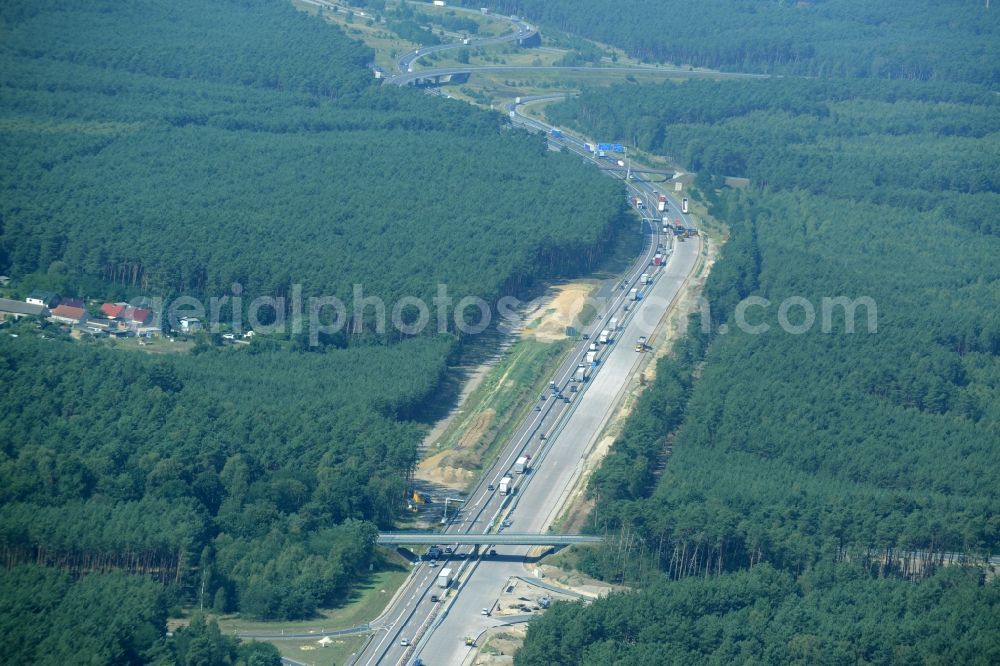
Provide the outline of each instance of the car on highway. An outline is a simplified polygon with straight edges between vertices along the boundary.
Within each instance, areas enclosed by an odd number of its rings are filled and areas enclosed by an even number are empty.
[[[481,615],[486,616],[490,616],[490,612],[488,608],[482,608],[481,611]]]
[[[435,568],[439,565],[438,564],[436,560],[432,560],[428,563],[431,568]]]
[[[541,407],[540,405],[536,405],[534,408],[534,411],[539,412],[541,411]],[[574,388],[575,390],[575,387]]]
[[[489,485],[488,483],[487,490],[490,491],[494,491],[495,489],[495,488],[494,484],[490,483]]]
[[[439,601],[439,597],[436,595],[431,595],[430,600],[432,603],[436,603]]]
[[[546,435],[543,431],[542,433],[540,433],[539,439],[544,441],[545,440],[547,439]]]
[[[400,645],[404,647],[408,647],[410,644],[409,640],[406,638],[402,638],[400,641]]]

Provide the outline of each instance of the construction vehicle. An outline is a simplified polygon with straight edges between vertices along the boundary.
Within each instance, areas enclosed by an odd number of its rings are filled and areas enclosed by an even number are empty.
[[[640,336],[637,341],[635,347],[635,351],[640,353],[645,351],[646,347],[647,338],[644,336]]]

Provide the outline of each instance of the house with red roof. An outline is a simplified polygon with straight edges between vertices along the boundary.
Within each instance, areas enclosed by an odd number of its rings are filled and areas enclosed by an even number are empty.
[[[144,308],[137,308],[129,307],[125,313],[125,318],[130,326],[142,326],[148,323],[152,316],[151,310]]]
[[[101,312],[109,319],[113,319],[120,318],[126,310],[126,304],[122,303],[118,303],[114,304],[110,303],[104,303],[101,307]]]
[[[87,314],[84,308],[70,306],[62,304],[51,310],[50,320],[60,323],[75,325],[86,320]]]

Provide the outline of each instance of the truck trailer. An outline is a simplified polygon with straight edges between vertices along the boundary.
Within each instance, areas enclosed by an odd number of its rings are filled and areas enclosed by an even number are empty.
[[[443,568],[440,572],[438,576],[437,581],[438,587],[443,588],[448,588],[452,581],[452,568]]]
[[[601,331],[599,338],[599,342],[603,344],[607,344],[611,337],[611,330],[605,329]]]
[[[577,382],[583,382],[587,380],[587,366],[582,363],[577,366],[573,376],[573,380]]]
[[[512,495],[513,493],[512,483],[513,479],[509,476],[506,476],[501,479],[499,487],[499,494],[502,496]]]
[[[663,195],[659,195],[657,205],[657,210],[662,213],[666,210],[667,202],[667,198]]]
[[[523,474],[527,472],[529,467],[529,460],[530,460],[528,456],[520,456],[516,461],[514,465],[514,472],[519,474]]]

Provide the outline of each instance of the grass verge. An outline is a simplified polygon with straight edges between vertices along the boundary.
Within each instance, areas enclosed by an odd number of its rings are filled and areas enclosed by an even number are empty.
[[[397,589],[403,584],[410,572],[410,565],[392,549],[381,549],[383,565],[364,579],[344,604],[337,608],[320,610],[318,617],[301,621],[257,621],[230,615],[217,618],[220,627],[224,633],[253,632],[280,634],[292,634],[313,632],[320,633],[346,629],[364,624],[376,618],[384,609]]]
[[[363,634],[335,638],[329,646],[319,647],[314,639],[288,641],[282,640],[268,641],[277,647],[282,656],[295,662],[315,666],[332,666],[345,663],[350,655],[358,651],[361,647],[365,638]]]
[[[536,403],[536,397],[545,387],[550,373],[555,369],[571,343],[570,341],[544,342],[531,339],[522,339],[514,344],[497,365],[491,369],[478,388],[467,398],[461,417],[454,420],[437,441],[433,450],[466,449],[473,455],[475,464],[481,467],[495,454],[498,446],[507,440],[526,413]],[[487,421],[489,425],[477,431],[477,426]]]

